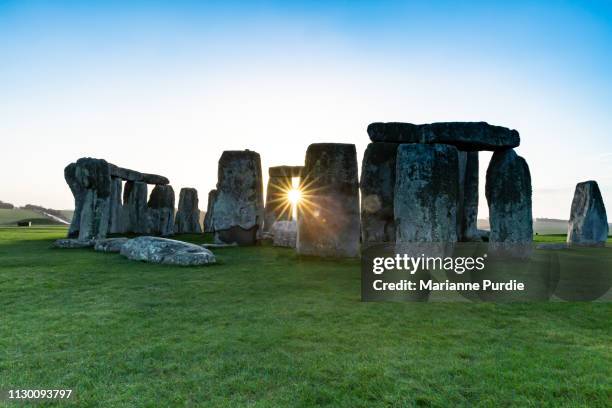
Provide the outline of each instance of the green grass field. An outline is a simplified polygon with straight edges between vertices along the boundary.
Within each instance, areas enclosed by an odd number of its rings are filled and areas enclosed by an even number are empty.
[[[132,262],[118,255],[91,251],[49,249],[53,240],[65,235],[65,228],[0,228],[0,388],[73,388],[76,406],[88,407],[108,406],[117,407],[242,406],[272,407],[483,406],[573,406],[577,407],[610,406],[612,395],[612,305],[608,303],[525,303],[503,304],[479,303],[361,303],[359,261],[332,261],[298,258],[292,250],[269,247],[229,248],[215,250],[218,266],[186,268]],[[191,242],[202,242],[201,237],[190,236]],[[538,240],[563,240],[557,236]]]
[[[14,226],[19,221],[31,221],[33,225],[61,225],[61,223],[49,218],[44,216],[37,212],[28,209],[18,208],[12,209],[0,209],[0,226]]]

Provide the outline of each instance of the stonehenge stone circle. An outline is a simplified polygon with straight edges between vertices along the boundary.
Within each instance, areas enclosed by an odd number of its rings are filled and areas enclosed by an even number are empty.
[[[124,213],[125,231],[138,234],[145,234],[149,232],[149,227],[147,203],[148,188],[146,183],[137,181],[129,181],[125,183],[123,203],[124,209]]]
[[[379,142],[381,143],[370,143],[365,151],[362,163],[360,186],[361,190],[361,229],[362,245],[366,247],[373,244],[388,243],[395,242],[394,195],[396,176],[396,157],[399,144]]]
[[[453,146],[442,144],[403,144],[398,147],[394,207],[394,214],[397,243],[413,243],[417,242],[436,243],[452,243],[457,241],[457,225],[458,177],[459,168],[458,161],[458,150]]]
[[[305,255],[311,255],[327,257],[354,257],[359,256],[360,227],[358,170],[355,145],[350,144],[326,143],[310,144],[307,150],[304,171],[304,183],[309,186],[309,204],[301,207],[298,220],[297,253]]]
[[[219,243],[236,243],[240,245],[250,245],[255,244],[264,220],[263,185],[260,155],[256,152],[248,150],[242,151],[224,151],[219,161],[218,173],[217,194],[213,207],[212,227],[214,231],[215,241]]]
[[[606,211],[600,190],[596,181],[585,181],[577,184],[575,190],[571,211],[568,229],[567,243],[571,245],[586,246],[604,246],[608,238],[609,228]]]
[[[212,252],[204,247],[189,243],[165,238],[147,236],[143,236],[129,240],[121,246],[120,254],[128,258],[128,259],[163,264],[186,266],[190,266],[214,264],[216,261]]]
[[[513,257],[523,258],[530,256],[533,237],[532,202],[532,191],[530,171],[526,161],[512,149],[494,152],[489,164],[486,175],[486,196],[489,207],[490,232],[489,245],[490,250]]]
[[[179,196],[179,203],[175,221],[175,233],[201,233],[202,229],[200,225],[200,215],[198,194],[196,188],[181,188]]]
[[[214,232],[212,220],[213,220],[213,213],[214,203],[216,199],[217,195],[217,189],[212,189],[214,190],[210,190],[208,196],[207,209],[204,220],[204,232],[209,233]]]
[[[69,164],[64,171],[65,179],[71,190],[75,199],[75,209],[69,230],[68,237],[86,241],[93,239],[106,237],[109,228],[111,184],[110,169],[108,164],[104,159],[82,158],[75,163]]]
[[[485,122],[445,122],[419,125],[408,123],[391,122],[387,123],[376,122],[369,125],[367,130],[371,140],[377,142],[436,144],[451,144],[462,150],[468,151],[485,150],[502,150],[519,146],[520,142],[519,132],[504,127],[491,125]]]
[[[149,223],[149,233],[162,236],[170,236],[174,234],[175,193],[171,185],[156,185],[152,191],[147,204],[147,211]]]
[[[287,207],[287,190],[292,189],[292,181],[293,177],[300,177],[303,169],[303,166],[277,166],[269,168],[269,178],[267,187],[264,220],[264,232],[270,232],[274,223],[278,220],[291,220],[292,216],[291,206]]]

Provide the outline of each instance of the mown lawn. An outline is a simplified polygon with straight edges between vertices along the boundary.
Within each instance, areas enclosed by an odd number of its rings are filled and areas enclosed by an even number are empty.
[[[218,266],[185,268],[136,263],[115,254],[104,254],[86,250],[50,250],[51,241],[64,235],[64,228],[0,229],[0,388],[73,388],[78,406],[149,407],[208,406],[307,407],[448,406],[609,406],[612,396],[612,305],[608,303],[518,303],[510,304],[472,303],[360,303],[360,264],[356,261],[328,261],[299,258],[290,250],[268,247],[217,249]],[[189,240],[199,242],[202,238],[191,236]]]

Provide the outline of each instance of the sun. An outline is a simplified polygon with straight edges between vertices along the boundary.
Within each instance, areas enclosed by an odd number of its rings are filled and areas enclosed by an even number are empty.
[[[301,199],[302,194],[300,190],[295,188],[288,190],[287,193],[287,199],[292,206],[297,206],[299,203]]]

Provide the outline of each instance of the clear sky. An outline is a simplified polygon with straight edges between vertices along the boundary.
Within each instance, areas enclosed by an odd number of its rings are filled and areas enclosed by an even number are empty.
[[[19,205],[30,203],[61,209],[73,207],[72,196],[63,178],[63,166],[83,156],[99,157],[128,168],[168,175],[176,191],[185,186],[197,187],[204,209],[208,190],[216,184],[217,161],[223,150],[248,148],[261,153],[265,175],[269,165],[301,165],[307,145],[316,142],[355,142],[360,159],[368,142],[366,127],[372,121],[432,122],[481,120],[518,129],[523,142],[517,150],[530,164],[534,188],[534,217],[568,218],[575,183],[589,179],[599,181],[609,213],[612,209],[612,3],[576,1],[422,2],[347,1],[269,2],[138,2],[0,1],[0,199]],[[481,190],[490,154],[481,154]],[[482,192],[480,217],[487,217],[486,201]]]

